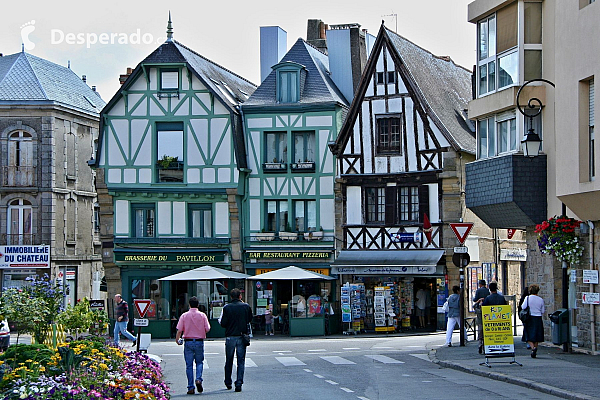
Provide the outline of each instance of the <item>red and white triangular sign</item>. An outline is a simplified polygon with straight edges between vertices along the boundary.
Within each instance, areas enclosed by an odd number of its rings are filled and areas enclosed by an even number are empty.
[[[134,304],[138,312],[140,318],[144,318],[145,315],[148,310],[149,306],[150,306],[151,300],[143,299],[134,299]]]
[[[470,232],[473,226],[473,223],[449,223],[450,226],[454,232],[460,243],[463,244]]]
[[[516,229],[509,228],[508,230],[507,228],[507,235],[508,239],[512,239],[515,233],[516,233]]]

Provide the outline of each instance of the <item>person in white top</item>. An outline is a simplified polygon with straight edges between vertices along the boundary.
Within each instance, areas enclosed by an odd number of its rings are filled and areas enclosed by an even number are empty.
[[[526,297],[522,305],[523,310],[528,307],[530,311],[530,316],[524,323],[528,342],[532,350],[531,357],[536,358],[538,346],[538,343],[544,341],[544,332],[542,316],[545,312],[544,300],[540,297],[538,295],[540,288],[538,284],[532,284],[529,288],[530,295]]]

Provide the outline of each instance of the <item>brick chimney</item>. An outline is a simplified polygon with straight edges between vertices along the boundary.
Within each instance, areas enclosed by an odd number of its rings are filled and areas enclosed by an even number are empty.
[[[321,20],[317,19],[309,19],[307,26],[307,37],[306,41],[326,54],[327,54],[327,49],[326,32],[329,26]]]
[[[119,78],[119,81],[121,85],[125,83],[125,82],[131,74],[133,70],[132,68],[127,68],[127,70],[126,74],[121,74]]]

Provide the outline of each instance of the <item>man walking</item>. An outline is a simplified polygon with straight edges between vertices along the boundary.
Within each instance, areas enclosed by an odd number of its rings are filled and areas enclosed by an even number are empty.
[[[477,316],[477,329],[479,346],[478,349],[479,354],[482,354],[483,350],[483,328],[481,308],[481,304],[486,297],[490,295],[490,292],[486,286],[486,282],[483,278],[479,282],[479,287],[476,291],[473,301]]]
[[[115,310],[116,316],[116,320],[114,330],[114,342],[116,346],[119,346],[120,337],[119,335],[120,333],[133,342],[132,346],[136,346],[136,338],[132,334],[127,331],[128,319],[128,305],[126,301],[122,298],[121,294],[116,294],[114,297],[116,304]]]
[[[491,293],[490,295],[486,297],[483,301],[482,306],[503,305],[507,305],[507,303],[503,295],[499,294],[497,288],[497,283],[492,281],[489,285],[489,289]]]
[[[237,378],[235,382],[235,392],[241,392],[242,388],[245,365],[246,346],[243,344],[241,335],[249,333],[248,326],[252,319],[252,312],[249,305],[241,301],[241,291],[235,287],[230,294],[232,301],[224,307],[219,321],[222,327],[225,328],[225,335],[226,339],[225,344],[226,363],[225,364],[225,384],[228,390],[232,388],[232,374],[234,351],[237,355]]]
[[[206,314],[198,310],[199,302],[195,296],[189,299],[189,310],[180,316],[177,326],[176,342],[180,345],[184,344],[184,357],[186,365],[187,387],[187,394],[194,394],[194,383],[199,394],[203,392],[202,379],[204,355],[204,340],[208,331],[210,331],[210,325]],[[196,367],[196,377],[194,382],[194,375],[193,365],[195,361]]]

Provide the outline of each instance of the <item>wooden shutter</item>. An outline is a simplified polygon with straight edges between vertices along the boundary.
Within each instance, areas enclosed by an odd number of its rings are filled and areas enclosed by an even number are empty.
[[[385,225],[393,225],[397,224],[398,218],[398,205],[399,203],[398,198],[397,187],[393,186],[387,186],[385,192]]]
[[[517,46],[518,16],[518,10],[517,6],[518,2],[514,2],[514,3],[501,9],[497,13],[497,46],[496,50],[498,54],[513,47]]]
[[[420,220],[419,222],[423,223],[423,222],[424,216],[423,218],[424,213],[427,213],[429,218],[429,187],[426,185],[423,185],[419,186],[419,216]]]

